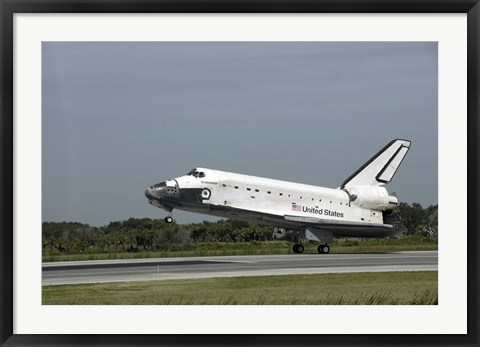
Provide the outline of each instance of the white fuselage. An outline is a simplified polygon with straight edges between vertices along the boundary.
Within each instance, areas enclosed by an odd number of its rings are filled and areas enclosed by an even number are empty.
[[[207,169],[203,168],[197,168],[198,172],[204,173],[204,177],[196,177],[192,175],[185,175],[166,182],[167,186],[175,187],[181,191],[186,190],[199,190],[202,194],[201,204],[180,206],[176,208],[194,212],[207,213],[223,217],[232,217],[231,211],[242,211],[242,216],[251,212],[255,214],[261,213],[282,218],[286,215],[312,217],[342,222],[350,222],[382,224],[383,220],[382,211],[393,208],[396,204],[396,198],[388,195],[383,187],[374,187],[374,197],[378,196],[381,202],[373,205],[376,209],[363,206],[365,198],[361,196],[352,202],[350,194],[347,189],[333,189],[272,179]],[[355,193],[363,188],[356,187]]]

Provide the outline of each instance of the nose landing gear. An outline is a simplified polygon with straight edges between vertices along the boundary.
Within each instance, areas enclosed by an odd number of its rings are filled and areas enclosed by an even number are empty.
[[[170,224],[174,221],[172,217],[170,216],[168,216],[164,218],[164,221],[169,224]]]

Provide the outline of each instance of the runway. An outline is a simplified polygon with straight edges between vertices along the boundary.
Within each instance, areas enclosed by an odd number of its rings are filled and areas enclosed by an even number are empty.
[[[404,252],[353,254],[300,254],[278,255],[198,257],[121,260],[89,261],[46,263],[42,264],[42,285],[120,282],[160,280],[247,276],[259,276],[301,274],[344,273],[353,272],[414,271],[436,271],[438,267],[438,251],[421,251],[419,252]]]

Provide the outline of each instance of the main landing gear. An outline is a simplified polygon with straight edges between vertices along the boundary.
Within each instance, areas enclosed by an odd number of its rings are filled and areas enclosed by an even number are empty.
[[[169,224],[171,224],[173,222],[173,218],[170,216],[168,216],[164,218],[164,221]]]
[[[327,245],[319,245],[317,249],[319,254],[328,254],[330,251],[330,247]],[[304,251],[304,246],[301,244],[295,244],[293,247],[293,252],[299,254],[303,253]]]
[[[296,253],[300,254],[304,252],[304,246],[300,244],[295,244],[293,247],[293,252]]]
[[[330,247],[327,245],[319,245],[317,249],[318,251],[318,253],[323,254],[328,254],[330,251]]]
[[[301,233],[297,231],[295,234],[296,244],[294,244],[293,249],[292,247],[294,253],[300,254],[304,252],[304,246],[300,243],[302,238]]]

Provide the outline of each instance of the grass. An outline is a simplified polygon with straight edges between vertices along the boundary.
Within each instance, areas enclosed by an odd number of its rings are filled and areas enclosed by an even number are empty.
[[[434,305],[438,304],[438,271],[426,271],[424,272],[399,272],[299,275],[241,277],[186,280],[171,280],[98,284],[64,285],[44,286],[42,292],[42,303],[48,305],[163,305]]]
[[[269,241],[263,242],[253,241],[255,242],[221,243],[222,242],[181,245],[174,245],[170,248],[158,251],[144,251],[133,253],[104,253],[82,254],[43,255],[42,262],[70,261],[93,260],[124,259],[151,258],[180,257],[207,256],[250,255],[287,254],[293,253],[292,248],[293,243],[282,241]],[[367,240],[355,239],[335,239],[330,243],[331,253],[354,253],[377,252],[415,251],[438,250],[437,240],[429,238],[415,236],[417,237],[406,237],[395,239],[371,239]],[[317,253],[317,249],[318,243],[312,242],[304,242],[305,249],[305,253]]]

